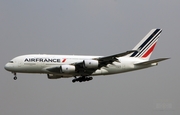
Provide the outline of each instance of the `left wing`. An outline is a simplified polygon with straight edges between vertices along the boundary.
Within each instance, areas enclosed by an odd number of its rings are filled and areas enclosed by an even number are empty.
[[[113,64],[111,63],[115,61],[120,61],[116,58],[121,57],[122,57],[134,52],[138,51],[136,50],[131,50],[129,51],[128,51],[121,53],[109,56],[97,58],[94,60],[98,60],[99,62],[99,68],[100,68],[109,64]]]
[[[93,60],[88,60],[88,67],[85,66],[87,65],[85,65],[87,60],[85,60],[81,62],[70,64],[73,65],[74,65],[76,69],[76,72],[83,76],[87,76],[90,75],[98,69],[99,69],[104,66],[108,66],[106,65],[111,64],[115,61],[118,61],[118,59],[116,58],[121,57],[127,55],[136,51],[137,50],[132,50],[128,51],[121,53],[109,56],[102,57],[96,58],[91,59]],[[92,64],[92,68],[91,66]]]

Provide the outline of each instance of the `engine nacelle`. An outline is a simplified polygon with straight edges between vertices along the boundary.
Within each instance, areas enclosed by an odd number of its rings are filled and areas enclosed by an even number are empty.
[[[100,63],[96,60],[84,60],[83,63],[84,67],[87,68],[98,68],[99,64]]]
[[[75,66],[71,65],[61,65],[60,68],[60,72],[63,73],[74,73],[75,71]]]
[[[47,74],[47,77],[50,79],[58,79],[62,77],[64,77],[59,75],[53,74]]]

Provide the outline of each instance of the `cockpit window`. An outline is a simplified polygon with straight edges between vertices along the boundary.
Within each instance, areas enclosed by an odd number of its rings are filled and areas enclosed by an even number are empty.
[[[13,63],[13,61],[9,61],[9,63]]]

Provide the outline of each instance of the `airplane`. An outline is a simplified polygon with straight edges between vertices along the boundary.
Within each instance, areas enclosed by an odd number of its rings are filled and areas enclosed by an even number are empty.
[[[158,65],[158,62],[169,59],[170,58],[161,58],[150,60],[149,59],[155,47],[159,37],[162,32],[162,29],[153,29],[131,50],[129,50],[125,52],[116,54],[115,55],[105,56],[99,56],[67,55],[58,55],[36,54],[32,54],[19,56],[14,58],[7,63],[4,68],[8,71],[12,72],[14,75],[14,80],[18,79],[17,78],[16,73],[32,73],[47,74],[48,79],[52,79],[67,78],[73,77],[75,78],[71,81],[74,83],[75,82],[83,82],[92,80],[94,76],[103,75],[107,75],[127,72],[152,67]]]

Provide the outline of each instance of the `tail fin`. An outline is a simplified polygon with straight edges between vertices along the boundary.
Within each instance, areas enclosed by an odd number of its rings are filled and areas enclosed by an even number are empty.
[[[129,55],[131,57],[135,57],[142,58],[148,60],[149,60],[150,57],[155,47],[159,37],[162,31],[162,29],[153,29],[137,44],[133,49],[133,50],[137,50],[137,51]]]

